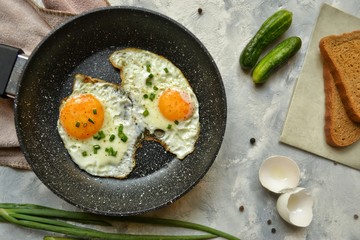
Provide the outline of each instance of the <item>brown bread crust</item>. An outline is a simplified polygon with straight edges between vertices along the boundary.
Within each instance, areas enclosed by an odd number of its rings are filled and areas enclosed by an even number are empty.
[[[329,145],[336,147],[344,147],[350,145],[360,139],[360,124],[352,121],[347,114],[338,92],[332,75],[330,71],[328,66],[324,61],[323,66],[324,89],[325,91],[325,126],[324,126],[326,141]]]
[[[328,66],[333,77],[341,98],[344,104],[347,113],[353,121],[360,122],[360,30],[340,35],[332,35],[325,37],[320,40],[319,47],[324,60]]]

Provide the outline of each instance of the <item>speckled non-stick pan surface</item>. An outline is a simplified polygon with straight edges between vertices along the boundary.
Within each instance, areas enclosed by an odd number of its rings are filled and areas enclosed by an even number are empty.
[[[212,58],[197,38],[182,26],[165,16],[148,10],[125,7],[109,7],[82,15],[59,27],[41,42],[30,57],[22,75],[15,103],[15,117],[19,142],[27,160],[38,177],[53,192],[73,205],[91,212],[109,215],[126,215],[142,213],[171,203],[189,191],[206,173],[215,159],[222,142],[226,124],[226,99],[221,76]],[[80,73],[103,79],[115,83],[120,83],[119,73],[109,62],[108,57],[114,51],[126,47],[137,47],[157,53],[167,58],[183,71],[199,100],[201,133],[194,152],[181,161],[163,149],[158,143],[144,142],[142,148],[138,149],[136,158],[137,166],[128,178],[123,180],[95,177],[79,169],[73,162],[63,145],[56,128],[59,112],[59,103],[65,96],[69,95],[75,74]]]

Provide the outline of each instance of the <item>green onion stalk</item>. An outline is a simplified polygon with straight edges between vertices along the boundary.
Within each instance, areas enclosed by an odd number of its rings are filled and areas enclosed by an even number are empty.
[[[230,240],[238,240],[240,239],[222,231],[203,225],[190,222],[170,219],[136,216],[116,217],[106,216],[102,216],[90,213],[73,211],[69,211],[46,207],[41,205],[27,204],[0,203],[0,222],[6,222],[29,228],[43,230],[50,232],[63,234],[67,237],[45,236],[43,240],[72,240],[81,239],[128,240],[137,240],[141,239],[146,240],[173,240],[212,239],[218,237]],[[105,226],[112,226],[112,221],[131,222],[145,224],[149,224],[190,229],[199,231],[206,234],[180,235],[156,235],[134,234],[115,233],[105,232],[86,227],[76,225],[69,222]]]

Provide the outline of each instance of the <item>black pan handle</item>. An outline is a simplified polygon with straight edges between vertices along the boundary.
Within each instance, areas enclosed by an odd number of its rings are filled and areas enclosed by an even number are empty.
[[[23,50],[6,45],[0,44],[0,97],[10,97],[14,98],[16,94],[17,86],[20,80],[20,76],[23,69],[27,60],[27,56],[23,55]]]

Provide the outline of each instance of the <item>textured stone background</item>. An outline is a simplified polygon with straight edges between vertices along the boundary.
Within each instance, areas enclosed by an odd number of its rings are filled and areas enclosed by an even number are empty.
[[[224,82],[228,105],[228,120],[224,141],[218,157],[210,170],[195,188],[170,206],[148,213],[147,215],[188,220],[218,228],[244,239],[358,239],[360,235],[360,220],[354,220],[354,214],[360,215],[360,172],[279,143],[279,138],[297,78],[302,66],[308,45],[321,6],[324,1],[350,14],[360,17],[360,6],[357,0],[339,1],[303,0],[290,1],[234,0],[222,1],[218,0],[148,1],[132,1],[110,0],[111,4],[143,7],[167,15],[186,27],[200,39],[210,52],[218,66]],[[240,69],[238,61],[240,52],[264,20],[280,8],[285,8],[293,12],[293,24],[284,36],[298,35],[304,41],[301,51],[270,78],[264,87],[255,88],[250,77]],[[277,196],[270,193],[262,188],[258,180],[258,170],[262,161],[270,155],[285,155],[295,159],[301,170],[301,178],[300,185],[310,190],[314,198],[314,220],[308,228],[294,228],[283,221],[277,213],[275,208]],[[0,168],[0,202],[25,202],[69,209],[74,209],[71,205],[58,198],[43,185],[32,172],[22,171],[6,168]],[[16,239],[31,240],[42,239],[44,232],[25,229],[6,224],[0,224],[0,239]],[[154,230],[152,227],[140,228],[136,225],[119,225],[120,230],[132,232],[175,233],[173,229]],[[248,143],[251,136],[256,138],[255,146]],[[200,6],[204,10],[200,16],[197,11]],[[239,206],[244,206],[245,210],[240,213]],[[273,222],[270,226],[266,223],[269,219]],[[272,228],[276,228],[276,234],[271,233]]]

